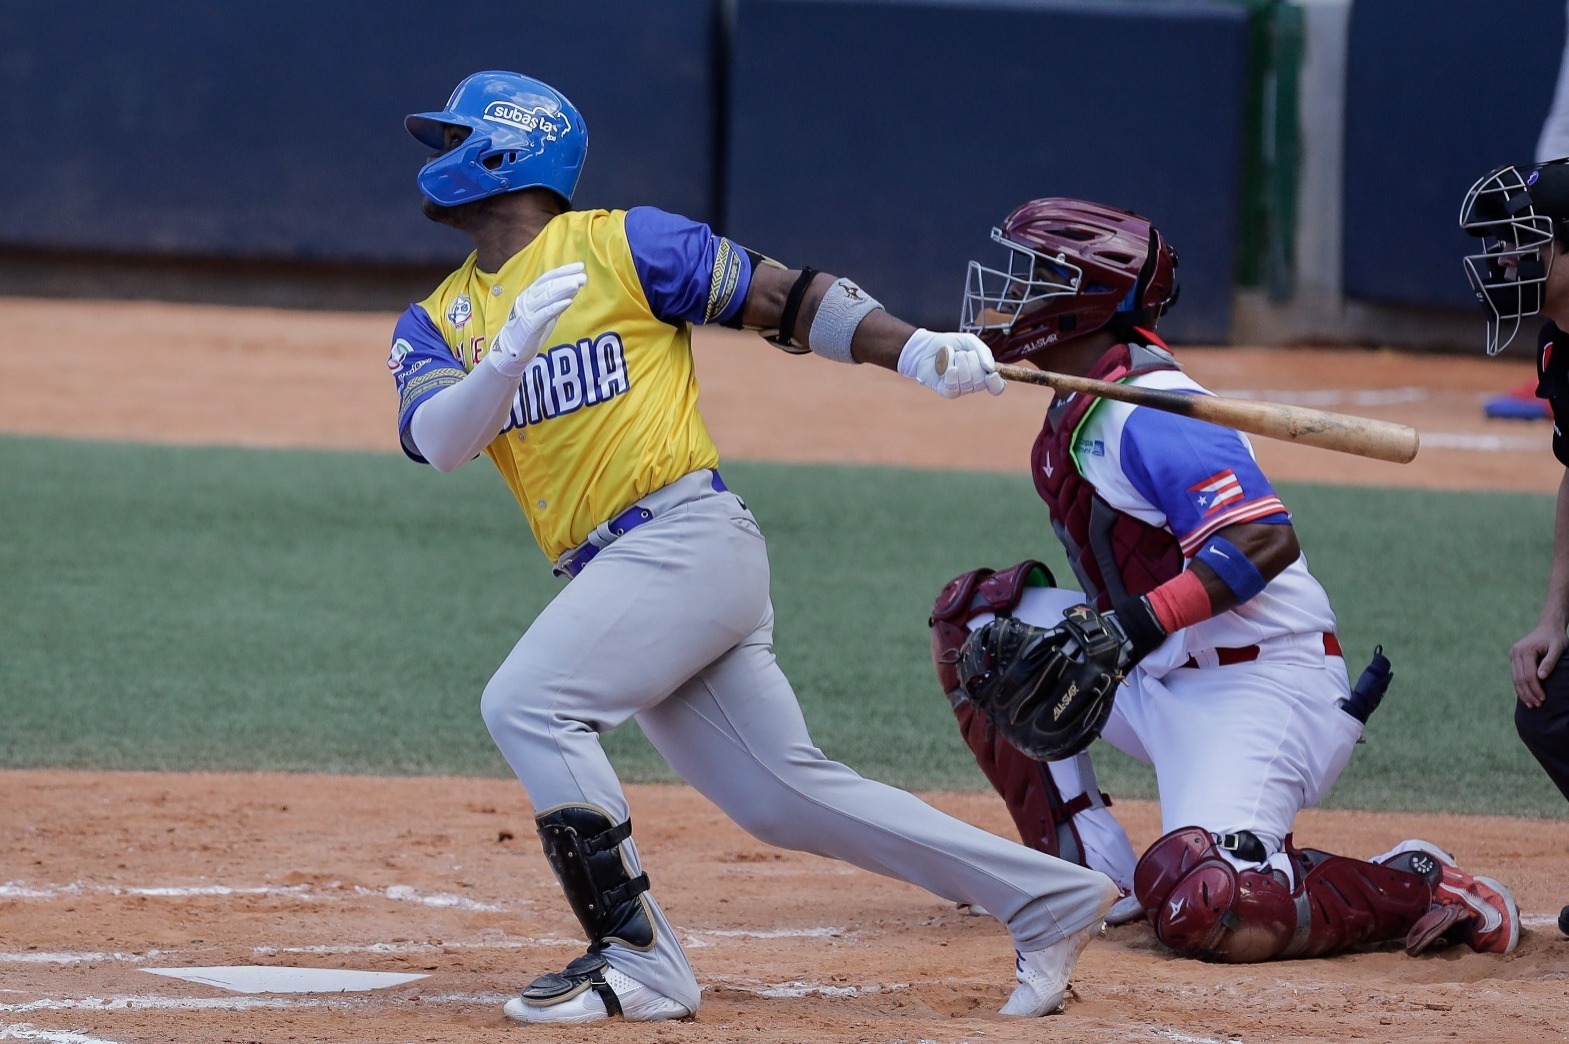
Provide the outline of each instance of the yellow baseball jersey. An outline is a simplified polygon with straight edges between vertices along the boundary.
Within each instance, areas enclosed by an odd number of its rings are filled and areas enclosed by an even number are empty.
[[[691,323],[725,321],[738,314],[750,282],[751,266],[745,253],[701,224],[649,207],[626,211],[567,212],[551,220],[537,238],[494,273],[480,272],[474,255],[399,319],[388,364],[395,376],[400,398],[398,425],[404,452],[423,463],[409,433],[409,421],[420,402],[461,379],[483,358],[489,340],[500,331],[518,294],[542,273],[575,260],[585,264],[587,283],[555,326],[551,340],[524,372],[506,427],[484,449],[514,493],[543,552],[553,561],[585,540],[591,531],[643,496],[692,471],[717,466],[719,455],[697,409],[698,390],[691,351]]]

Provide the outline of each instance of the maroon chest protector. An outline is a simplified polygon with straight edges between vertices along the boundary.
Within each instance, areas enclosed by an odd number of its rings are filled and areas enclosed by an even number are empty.
[[[1052,527],[1064,546],[1069,564],[1086,595],[1103,612],[1124,598],[1144,594],[1180,573],[1185,562],[1178,542],[1172,533],[1117,510],[1105,501],[1079,471],[1071,450],[1076,428],[1099,398],[1078,393],[1052,404],[1032,451],[1032,473],[1036,489],[1049,511]],[[1111,381],[1178,366],[1161,343],[1150,334],[1150,344],[1119,344],[1101,356],[1087,377]]]

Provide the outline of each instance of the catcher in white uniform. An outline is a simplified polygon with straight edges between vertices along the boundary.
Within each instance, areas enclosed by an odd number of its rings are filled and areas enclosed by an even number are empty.
[[[1287,512],[1241,433],[1177,415],[1080,394],[1054,399],[1032,453],[1032,476],[1078,584],[1062,589],[1039,561],[966,573],[944,587],[932,615],[934,662],[969,747],[1005,801],[1027,845],[1107,872],[1129,895],[1110,919],[1131,920],[1144,911],[1161,941],[1180,954],[1231,962],[1319,956],[1401,938],[1412,955],[1443,943],[1462,942],[1479,951],[1508,953],[1518,942],[1520,914],[1501,883],[1460,872],[1449,853],[1425,841],[1406,841],[1370,862],[1294,846],[1290,830],[1297,811],[1318,801],[1340,774],[1391,676],[1381,650],[1353,692],[1348,680],[1328,596],[1309,570]],[[970,262],[962,327],[987,341],[999,362],[1026,360],[1053,371],[1194,394],[1209,394],[1186,374],[1152,330],[1177,297],[1176,255],[1147,219],[1097,204],[1053,197],[1015,209],[992,235],[1010,254],[1006,272]],[[1165,834],[1138,859],[1097,788],[1086,747],[1098,736],[1155,768]]]

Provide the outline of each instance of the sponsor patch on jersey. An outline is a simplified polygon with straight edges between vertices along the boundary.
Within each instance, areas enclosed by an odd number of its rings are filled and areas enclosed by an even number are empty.
[[[1234,502],[1242,500],[1244,495],[1241,485],[1232,469],[1226,469],[1188,488],[1187,492],[1201,517],[1209,515]]]
[[[394,371],[398,370],[404,360],[412,351],[412,346],[407,340],[400,338],[393,343],[387,362],[388,369]]]
[[[465,293],[459,293],[453,301],[446,314],[447,320],[455,329],[460,330],[466,325],[472,315],[472,304],[469,296]]]
[[[570,124],[563,113],[554,113],[543,107],[526,108],[515,103],[500,100],[489,103],[484,112],[484,119],[509,125],[529,132],[540,131],[547,141],[555,141],[561,135],[571,130]]]
[[[1091,439],[1087,437],[1080,437],[1075,443],[1073,452],[1077,455],[1090,455],[1098,457],[1104,457],[1106,452],[1104,441],[1099,439]]]

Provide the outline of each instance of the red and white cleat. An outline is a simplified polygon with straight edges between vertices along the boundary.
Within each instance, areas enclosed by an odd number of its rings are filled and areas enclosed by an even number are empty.
[[[1463,943],[1479,953],[1509,954],[1518,946],[1521,925],[1518,905],[1511,892],[1497,880],[1463,872],[1448,852],[1429,842],[1415,839],[1403,842],[1377,861],[1427,876],[1432,889],[1432,907],[1412,928],[1406,940],[1406,952],[1414,956],[1437,945]]]

